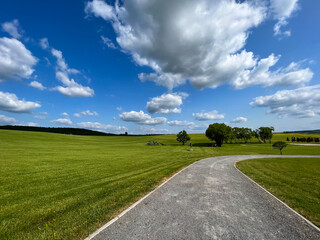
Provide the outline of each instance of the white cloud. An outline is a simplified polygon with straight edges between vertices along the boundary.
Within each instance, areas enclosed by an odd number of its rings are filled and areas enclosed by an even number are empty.
[[[19,100],[18,98],[15,94],[6,92],[1,92],[0,90],[0,110],[9,112],[22,113],[32,113],[35,108],[38,108],[42,106],[38,103],[24,100],[25,99]]]
[[[186,121],[181,121],[175,120],[173,121],[169,121],[168,124],[169,126],[178,127],[184,127],[189,131],[201,131],[205,130],[208,126],[207,124],[195,124],[194,122]]]
[[[64,85],[62,86],[57,86],[51,90],[55,90],[68,97],[92,97],[94,94],[94,90],[89,87],[85,86],[82,85],[78,83],[73,79],[69,77],[69,74],[78,74],[81,72],[76,69],[70,68],[69,67],[65,60],[61,51],[53,48],[51,48],[51,54],[57,59],[56,74],[56,78]],[[46,49],[49,48],[49,44],[47,39],[45,38],[42,43],[40,41],[40,44],[44,44],[43,45],[42,47]]]
[[[0,39],[0,81],[8,79],[10,80],[14,80],[22,78],[29,78],[34,71],[33,66],[39,61],[32,54],[21,42],[15,39],[11,39],[4,37]]]
[[[75,113],[74,116],[80,118],[80,117],[91,116],[98,116],[99,114],[95,111],[91,112],[90,110],[85,110],[87,111],[83,111],[79,113]]]
[[[115,17],[113,7],[110,6],[103,1],[99,0],[94,0],[92,1],[87,3],[85,9],[85,11],[87,15],[92,14],[94,14],[95,17],[100,17],[106,20],[114,19]]]
[[[195,124],[194,122],[186,121],[181,121],[176,120],[172,121],[169,121],[168,124],[170,126],[188,126],[186,127],[190,126],[194,126]]]
[[[247,118],[243,117],[238,117],[234,119],[230,122],[233,123],[242,123],[247,121]]]
[[[234,88],[239,89],[254,85],[262,85],[263,87],[278,86],[285,86],[302,85],[310,81],[313,76],[313,72],[309,68],[301,69],[300,64],[293,62],[285,68],[281,68],[275,71],[271,72],[269,69],[277,63],[280,57],[281,56],[274,56],[272,53],[268,58],[262,59],[255,65],[252,69],[243,71],[235,80],[231,83]]]
[[[145,113],[141,110],[140,112],[132,111],[128,112],[124,112],[119,115],[120,119],[124,121],[138,123],[136,124],[149,125],[159,125],[164,123],[168,120],[166,118],[162,117],[157,117],[153,118],[149,115]]]
[[[181,113],[181,109],[179,108],[182,104],[183,103],[182,99],[186,98],[188,95],[185,93],[180,93],[182,94],[176,93],[170,93],[168,94],[162,94],[161,96],[152,98],[151,101],[147,102],[146,108],[148,112],[152,114],[155,113],[161,113],[165,114],[172,113]]]
[[[288,24],[287,20],[291,17],[293,12],[295,12],[298,8],[298,0],[270,0],[270,6],[274,19],[278,20],[274,27],[274,34],[275,36],[279,36],[283,35],[290,36],[291,32],[287,30],[287,31],[282,32],[281,28],[287,25]]]
[[[38,126],[38,124],[33,122],[29,122],[21,124],[25,126],[30,126],[35,127],[33,126]]]
[[[116,110],[118,111],[122,111],[123,110],[122,107],[117,107]]]
[[[54,120],[50,121],[52,122],[59,125],[72,125],[72,121],[68,118],[62,118]]]
[[[139,130],[145,134],[168,134],[169,132],[169,130],[167,129],[160,129],[152,127],[140,127]]]
[[[316,85],[289,90],[283,90],[279,91],[272,95],[256,97],[250,104],[251,106],[264,107],[269,108],[268,113],[276,114],[280,117],[287,117],[289,116],[301,118],[314,117],[320,116],[320,84]]]
[[[112,41],[107,37],[101,36],[101,38],[104,44],[105,45],[110,48],[115,49],[116,49],[116,47]]]
[[[218,111],[214,110],[210,112],[205,112],[195,113],[191,114],[195,117],[195,119],[199,121],[214,120],[220,120],[224,118],[224,115],[223,114],[219,114]]]
[[[268,14],[266,7],[259,4],[254,4],[255,1],[197,0],[182,1],[160,0],[144,1],[138,0],[124,1],[122,5],[117,2],[113,8],[105,2],[96,0],[87,3],[86,10],[87,14],[92,14],[97,17],[101,17],[111,23],[117,36],[116,41],[123,51],[131,55],[135,62],[142,66],[149,66],[155,71],[149,74],[143,73],[139,74],[139,80],[144,81],[151,81],[171,89],[185,83],[187,78],[192,85],[199,89],[210,87],[215,88],[224,83],[233,81],[240,76],[246,75],[251,78],[250,72],[255,70],[261,62],[258,57],[255,57],[253,52],[247,52],[244,48],[251,30],[267,18]],[[280,80],[287,80],[278,76],[277,80],[269,84],[284,85]],[[250,83],[261,84],[250,78]],[[296,83],[299,78],[293,78]],[[249,85],[242,82],[243,86]],[[268,75],[274,75],[271,71]]]
[[[2,27],[2,31],[9,33],[11,36],[18,39],[19,38],[22,36],[21,31],[19,24],[19,21],[16,19],[14,19],[14,20],[10,22],[6,22],[1,25]]]
[[[58,66],[61,65],[60,68],[62,71],[57,71],[56,74],[56,78],[62,82],[64,86],[58,86],[53,89],[58,91],[64,95],[70,97],[92,97],[94,94],[94,90],[89,87],[81,86],[83,85],[79,84],[72,79],[69,78],[68,74],[65,70],[69,70],[68,69],[67,65],[64,70],[62,69],[61,68],[63,66],[63,62],[59,63],[59,59],[58,62]]]
[[[115,132],[117,133],[122,132],[127,130],[127,128],[123,126],[108,125],[97,122],[81,122],[76,124],[82,128],[95,129],[103,131],[111,132]]]
[[[65,118],[69,118],[69,114],[65,112],[64,112],[60,115]]]
[[[4,116],[6,115],[0,115],[0,124],[3,125],[9,125],[17,123],[17,120],[15,118]]]
[[[43,86],[40,82],[36,81],[31,81],[33,82],[30,82],[29,86],[36,88],[40,90],[43,90],[47,88]]]
[[[39,42],[41,47],[41,48],[45,50],[49,48],[49,43],[47,38],[42,38],[42,40],[41,38]]]

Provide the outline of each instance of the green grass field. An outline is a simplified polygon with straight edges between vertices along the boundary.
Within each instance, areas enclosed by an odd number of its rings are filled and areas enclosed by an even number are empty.
[[[202,134],[191,134],[194,152],[186,151],[190,146],[183,146],[175,141],[175,135],[148,136],[135,137],[127,136],[80,136],[46,133],[0,130],[0,239],[77,239],[86,237],[100,226],[107,222],[128,206],[156,187],[163,180],[179,170],[195,161],[208,157],[225,155],[244,154],[279,154],[278,150],[273,149],[270,144],[258,144],[255,139],[246,144],[226,144],[219,148],[209,147],[210,141]],[[296,146],[289,146],[283,150],[284,154],[320,154],[320,147]],[[149,140],[160,141],[167,146],[146,146]],[[286,140],[286,135],[275,135],[273,141]]]
[[[320,227],[320,159],[296,158],[291,159],[275,158],[269,159],[257,159],[241,161],[237,163],[237,167],[243,172],[251,178],[276,196],[298,212],[306,217]]]

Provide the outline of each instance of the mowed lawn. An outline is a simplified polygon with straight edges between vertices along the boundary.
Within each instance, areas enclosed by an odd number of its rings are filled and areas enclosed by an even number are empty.
[[[179,170],[195,161],[208,157],[239,154],[279,154],[278,150],[273,149],[270,144],[259,144],[253,139],[249,144],[226,144],[219,148],[210,147],[210,141],[202,134],[191,134],[194,152],[187,151],[189,145],[183,146],[175,141],[176,135],[148,136],[79,136],[48,133],[0,130],[0,239],[75,239],[84,238],[115,216],[131,204],[156,187],[159,183]],[[320,148],[316,147],[288,146],[283,152],[287,154],[320,154]],[[151,140],[163,142],[166,146],[147,146],[146,143]],[[286,137],[281,135],[275,135],[275,141]]]
[[[248,176],[265,188],[298,212],[306,217],[320,227],[320,158],[271,158],[269,159],[257,159],[241,161],[237,163],[237,167]]]

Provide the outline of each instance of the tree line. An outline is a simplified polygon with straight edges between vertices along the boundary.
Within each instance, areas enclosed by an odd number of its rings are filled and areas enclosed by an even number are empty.
[[[270,144],[273,136],[274,127],[261,127],[257,129],[253,130],[249,128],[241,127],[243,128],[235,127],[233,128],[223,123],[215,123],[209,125],[205,133],[205,134],[211,141],[215,141],[216,146],[221,147],[223,143],[233,143],[242,142],[247,143],[247,141],[254,137],[260,142],[265,142],[268,140]],[[182,143],[183,145],[191,139],[185,130],[182,130],[177,135],[177,141]]]

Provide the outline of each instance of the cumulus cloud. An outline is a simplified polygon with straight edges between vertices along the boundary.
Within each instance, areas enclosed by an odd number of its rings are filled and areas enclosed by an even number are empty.
[[[287,86],[302,85],[309,82],[313,76],[313,72],[309,68],[301,69],[300,64],[293,62],[285,68],[279,68],[278,70],[271,72],[273,71],[268,70],[277,63],[280,57],[281,56],[274,56],[272,53],[268,58],[262,59],[250,70],[246,70],[239,74],[231,84],[234,88],[239,89],[254,85],[262,85],[263,87],[278,86]]]
[[[195,124],[194,122],[186,121],[181,121],[175,120],[173,121],[169,121],[168,124],[170,126],[194,126]]]
[[[262,96],[257,97],[249,104],[252,106],[269,108],[268,113],[276,114],[280,117],[286,117],[290,116],[299,118],[318,117],[320,114],[320,84],[316,85],[289,90],[283,90],[279,91],[272,95]]]
[[[169,132],[169,130],[167,129],[160,129],[152,127],[140,127],[139,130],[144,133],[147,134],[168,134]]]
[[[29,78],[34,71],[33,67],[38,61],[26,47],[18,40],[4,37],[0,39],[0,80],[16,80],[22,78]]]
[[[124,121],[138,123],[136,124],[147,125],[159,125],[164,123],[168,120],[166,118],[162,117],[157,117],[153,118],[149,115],[140,110],[140,112],[132,111],[128,112],[124,112],[119,115],[120,119]]]
[[[49,48],[49,43],[47,38],[43,38],[41,39],[40,39],[39,43],[41,47],[41,48],[45,50]]]
[[[72,121],[68,118],[62,118],[54,120],[50,121],[58,125],[72,125]]]
[[[38,103],[24,100],[25,99],[19,100],[18,98],[15,94],[6,92],[1,92],[0,90],[0,110],[9,112],[22,113],[32,113],[35,108],[38,108],[42,106]]]
[[[247,118],[243,117],[238,117],[234,119],[230,122],[233,123],[242,123],[247,121]]]
[[[69,118],[69,114],[65,112],[64,112],[60,115],[65,118]]]
[[[94,14],[95,17],[100,17],[104,19],[105,20],[110,20],[115,18],[114,9],[103,1],[99,0],[94,0],[92,1],[87,3],[85,9],[85,13],[86,11],[87,15],[92,14]]]
[[[156,0],[148,1],[134,0],[121,2],[117,1],[114,7],[103,1],[94,0],[87,3],[85,10],[87,14],[92,14],[96,17],[101,17],[111,23],[117,36],[116,41],[123,51],[131,55],[134,61],[141,66],[149,66],[155,71],[149,74],[143,73],[139,74],[139,80],[144,81],[151,81],[171,89],[185,83],[187,78],[192,85],[199,89],[208,88],[215,88],[224,83],[233,81],[242,75],[243,82],[247,80],[244,76],[251,77],[251,72],[263,63],[253,52],[249,52],[244,49],[246,42],[251,30],[267,18],[268,14],[266,7],[253,3],[256,1],[196,0],[173,1],[169,0]],[[285,85],[280,80],[287,80],[281,76],[267,85]],[[265,84],[257,81],[250,78],[250,83],[257,84]],[[294,82],[299,81],[298,76],[292,75]],[[265,75],[273,75],[267,67]],[[242,83],[242,87],[249,84]],[[268,77],[263,79],[268,82]]]
[[[288,24],[287,18],[288,19],[291,17],[293,12],[295,12],[298,8],[298,0],[280,0],[282,1],[276,0],[270,0],[270,6],[273,16],[277,21],[277,22],[274,27],[274,35],[277,36],[285,35],[286,36],[290,36],[291,32],[288,30],[284,32],[280,29]]]
[[[2,31],[6,32],[12,36],[12,37],[17,39],[21,37],[22,36],[22,32],[20,27],[19,25],[19,21],[16,19],[14,19],[14,20],[10,22],[6,22],[1,25],[2,29]]]
[[[47,88],[43,86],[42,83],[41,83],[37,81],[34,81],[30,82],[29,86],[36,88],[40,90],[43,90]]]
[[[95,111],[91,112],[90,110],[85,110],[87,111],[83,111],[79,113],[75,113],[74,116],[79,118],[87,116],[98,116],[99,114]]]
[[[224,115],[223,114],[219,114],[217,110],[214,110],[210,112],[205,112],[195,113],[191,114],[195,117],[195,119],[199,121],[214,120],[220,120],[224,118]]]
[[[55,57],[57,61],[56,64],[56,77],[62,84],[62,86],[57,86],[51,90],[55,90],[68,97],[92,97],[94,94],[94,90],[87,86],[84,86],[78,83],[73,79],[68,76],[71,74],[78,74],[81,72],[76,69],[70,68],[69,67],[65,60],[61,51],[53,48],[50,48],[48,41],[45,37],[44,39],[40,40],[40,45],[45,49],[50,49],[51,54]]]
[[[186,121],[181,121],[176,120],[172,121],[169,121],[168,124],[169,126],[178,127],[185,127],[186,129],[191,131],[202,130],[206,129],[208,126],[205,124],[195,124],[194,122]]]
[[[9,125],[17,123],[17,120],[15,118],[4,116],[6,115],[0,115],[0,124],[3,125]]]
[[[158,112],[159,113],[167,114],[172,113],[181,113],[181,109],[179,107],[182,105],[183,101],[181,101],[189,95],[185,93],[169,93],[167,94],[162,94],[161,96],[152,98],[151,101],[147,102],[146,108],[149,113],[153,114]]]
[[[108,125],[97,122],[81,122],[76,124],[81,128],[85,128],[97,130],[110,132],[114,132],[117,133],[126,131],[127,129],[126,127],[122,126]]]

